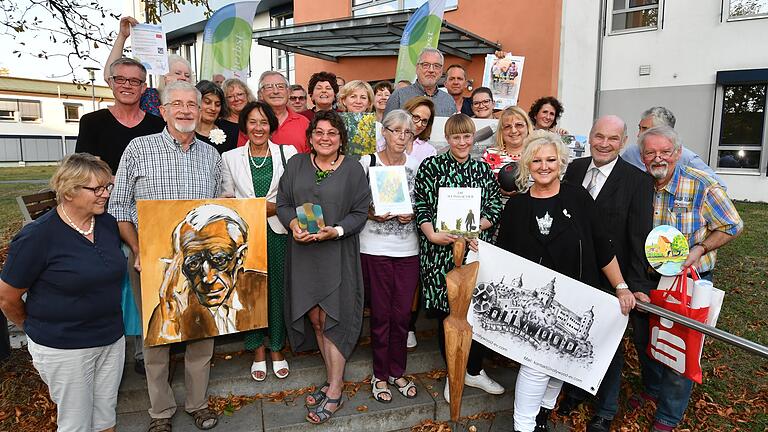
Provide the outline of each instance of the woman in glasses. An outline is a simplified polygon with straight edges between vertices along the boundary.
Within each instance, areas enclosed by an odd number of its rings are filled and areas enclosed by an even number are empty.
[[[42,380],[48,385],[51,398],[57,405],[57,430],[113,430],[116,423],[116,400],[123,370],[125,349],[121,304],[121,286],[127,269],[115,218],[104,211],[113,186],[111,170],[105,162],[87,153],[76,153],[65,158],[51,180],[51,186],[57,195],[58,206],[24,227],[11,243],[0,279],[0,310],[27,334],[29,352]],[[26,301],[22,300],[23,293],[27,294]]]
[[[533,130],[533,126],[527,114],[520,108],[516,106],[511,106],[504,109],[501,113],[499,119],[497,132],[495,138],[495,147],[488,148],[483,154],[482,160],[490,165],[493,172],[498,176],[500,169],[511,162],[515,162],[519,160],[524,149],[523,142]],[[513,191],[506,191],[502,189],[502,194],[508,194]]]
[[[494,101],[492,93],[490,89],[486,87],[478,87],[471,94],[473,117],[480,119],[490,119],[494,118]]]
[[[489,240],[492,228],[497,222],[502,210],[498,185],[488,165],[469,156],[474,143],[475,127],[471,118],[463,114],[455,114],[446,121],[444,132],[450,147],[448,152],[429,158],[420,165],[415,181],[414,206],[416,221],[420,228],[420,275],[425,308],[427,316],[436,319],[440,351],[445,360],[445,349],[443,323],[449,312],[446,283],[446,275],[454,266],[452,245],[460,237],[450,233],[444,225],[437,222],[438,193],[441,187],[462,188],[479,188],[481,196],[480,213],[477,217],[475,229],[480,239]],[[469,354],[465,379],[466,385],[479,388],[491,394],[501,394],[505,389],[482,370],[482,362],[487,350],[480,344],[473,341]],[[477,250],[476,240],[468,239],[468,248]],[[447,379],[443,397],[449,402],[449,390]]]
[[[360,164],[344,155],[347,142],[347,133],[341,117],[335,111],[317,111],[306,132],[312,152],[299,154],[290,159],[279,182],[277,197],[277,217],[290,233],[286,259],[285,286],[285,318],[290,344],[295,351],[320,350],[326,367],[327,381],[306,397],[307,421],[317,424],[327,421],[341,408],[345,364],[357,343],[362,324],[363,298],[363,280],[360,262],[359,235],[366,222],[371,196],[366,177]]]
[[[238,128],[240,113],[247,103],[256,101],[255,97],[246,83],[236,78],[231,78],[226,80],[222,83],[222,87],[226,100],[229,116],[221,120],[228,123],[233,127]],[[248,141],[247,136],[241,132],[238,135],[237,147],[243,147]]]
[[[406,345],[413,299],[418,283],[419,270],[418,251],[418,228],[414,222],[413,213],[400,214],[378,211],[371,205],[368,212],[368,219],[360,237],[361,260],[366,291],[370,300],[371,344],[373,353],[373,375],[371,381],[373,397],[379,402],[388,403],[392,401],[392,393],[387,385],[393,385],[406,398],[415,398],[417,391],[414,383],[405,376],[407,354]],[[361,158],[360,162],[370,178],[369,168],[402,166],[408,185],[408,192],[413,203],[413,185],[420,161],[407,155],[405,149],[413,139],[414,127],[411,116],[407,111],[398,109],[388,113],[384,119],[382,131],[386,144],[383,150]]]

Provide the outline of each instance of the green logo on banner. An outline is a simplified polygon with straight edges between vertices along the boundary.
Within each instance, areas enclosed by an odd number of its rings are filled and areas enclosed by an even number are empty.
[[[430,46],[435,46],[435,42],[439,35],[442,24],[442,19],[434,15],[429,15],[418,22],[411,33],[408,45],[408,53],[411,60],[412,64],[416,64],[418,60],[418,56],[425,47]],[[433,33],[431,36],[427,33]]]
[[[232,70],[241,70],[247,67],[250,55],[250,47],[252,32],[252,26],[246,21],[240,18],[234,17],[225,20],[221,22],[214,32],[212,45],[214,58],[216,62],[224,68]]]

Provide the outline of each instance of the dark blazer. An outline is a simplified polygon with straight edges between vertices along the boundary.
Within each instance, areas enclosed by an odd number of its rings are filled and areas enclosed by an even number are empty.
[[[561,182],[560,191],[556,197],[558,206],[552,217],[553,221],[550,233],[544,241],[538,235],[538,226],[534,218],[532,204],[535,199],[531,197],[529,192],[514,195],[509,198],[501,217],[497,246],[570,277],[597,288],[603,288],[598,281],[603,267],[610,263],[614,256],[610,241],[602,229],[602,223],[598,219],[595,203],[583,187]]]
[[[651,176],[618,157],[616,165],[607,179],[595,200],[599,212],[600,226],[607,229],[623,275],[632,292],[643,292],[647,294],[656,286],[649,277],[644,249],[646,237],[653,227],[653,203],[654,183]],[[564,181],[581,186],[591,162],[590,156],[571,161],[564,176]],[[601,283],[608,287],[608,281],[601,274]]]

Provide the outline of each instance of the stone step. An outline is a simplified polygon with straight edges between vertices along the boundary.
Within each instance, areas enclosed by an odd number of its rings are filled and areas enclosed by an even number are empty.
[[[230,354],[216,353],[210,373],[208,394],[217,396],[265,394],[288,389],[296,389],[322,383],[325,379],[325,367],[319,354],[287,356],[291,369],[291,374],[284,380],[277,379],[271,371],[271,363],[268,361],[268,378],[263,382],[257,383],[250,377],[250,368],[253,357],[251,353],[242,351],[241,343],[238,352]],[[117,413],[124,413],[144,411],[149,408],[149,402],[145,378],[135,373],[132,368],[126,365],[118,396]],[[407,373],[415,373],[425,372],[445,367],[438,349],[435,332],[421,332],[418,346],[408,354]],[[351,356],[345,371],[345,380],[357,382],[365,379],[372,371],[372,353],[369,345],[360,345]],[[178,354],[172,386],[178,404],[183,407],[184,395],[184,375],[183,354]]]
[[[293,401],[271,402],[267,399],[256,400],[229,416],[223,415],[216,430],[274,432],[367,431],[394,431],[405,432],[424,421],[449,421],[450,410],[442,395],[445,378],[434,379],[424,374],[417,374],[415,378],[419,394],[413,399],[407,399],[393,389],[393,401],[386,404],[375,401],[372,396],[370,384],[362,383],[354,394],[347,393],[343,396],[344,404],[335,416],[323,426],[312,425],[305,420],[307,411],[303,404],[303,397]],[[471,425],[479,432],[513,431],[512,415],[514,387],[517,370],[506,368],[488,369],[487,373],[507,389],[503,395],[490,395],[479,389],[465,387],[462,399],[461,422],[452,426],[454,431],[467,431]],[[117,430],[132,432],[145,430],[150,420],[145,413],[127,413],[118,416]],[[178,413],[174,419],[174,430],[183,432],[196,430],[189,415]],[[552,431],[561,432],[569,430],[567,426],[561,424],[552,426]],[[475,419],[465,418],[482,414]]]

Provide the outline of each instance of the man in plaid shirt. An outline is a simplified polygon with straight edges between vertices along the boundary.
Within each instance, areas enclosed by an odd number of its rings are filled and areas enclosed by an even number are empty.
[[[735,207],[717,181],[703,172],[677,163],[682,153],[682,145],[675,130],[667,126],[658,126],[649,129],[640,135],[638,141],[642,158],[647,170],[655,179],[653,226],[670,225],[681,231],[689,242],[690,252],[682,267],[694,267],[704,279],[711,280],[716,260],[716,250],[736,237],[743,230],[743,223]],[[629,402],[635,409],[648,400],[657,400],[657,407],[653,428],[654,432],[669,432],[680,422],[686,409],[694,383],[663,365],[652,360],[645,354],[646,343],[637,343],[642,367],[644,392]],[[647,314],[634,314],[638,317],[633,323],[634,330],[649,329]]]
[[[145,199],[154,200],[203,199],[217,197],[221,178],[221,159],[216,149],[196,138],[195,130],[201,107],[201,94],[194,86],[184,81],[176,81],[162,91],[160,111],[167,125],[161,133],[139,137],[132,140],[123,154],[116,174],[115,185],[109,204],[109,212],[117,219],[121,237],[130,248],[135,270],[141,271],[137,229],[138,219],[135,201]],[[213,337],[186,343],[185,355],[186,411],[193,416],[197,427],[201,429],[210,429],[217,424],[217,416],[207,408],[207,391],[211,359],[214,347]],[[150,399],[150,431],[171,431],[171,418],[176,412],[176,401],[168,381],[169,365],[169,344],[144,348],[147,385]],[[132,280],[138,307],[141,311],[140,282],[137,277]]]

